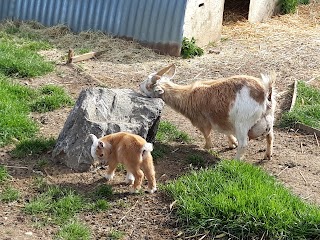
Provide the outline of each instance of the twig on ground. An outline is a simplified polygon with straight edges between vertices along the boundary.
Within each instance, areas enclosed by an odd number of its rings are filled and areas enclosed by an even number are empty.
[[[10,168],[24,169],[30,169],[28,167],[20,166],[14,166],[4,165],[5,167]]]
[[[123,219],[126,218],[127,214],[133,209],[134,209],[139,200],[138,199],[135,203],[124,215],[118,222],[119,225]]]
[[[300,175],[301,175],[305,182],[305,185],[309,184],[307,182],[307,181],[301,171],[299,170]]]
[[[303,146],[302,142],[300,142],[301,153],[304,153]]]
[[[317,146],[320,147],[319,142],[317,136],[317,135],[314,131],[314,136],[316,140]]]
[[[285,171],[285,170],[289,168],[287,165],[285,168],[280,171],[277,175],[277,177],[280,176],[281,173]]]

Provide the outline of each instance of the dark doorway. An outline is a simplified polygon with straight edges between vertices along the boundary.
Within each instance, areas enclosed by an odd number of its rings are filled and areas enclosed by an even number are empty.
[[[223,24],[225,25],[231,23],[233,23],[239,21],[244,21],[248,19],[248,15],[249,11],[250,0],[225,0],[223,18]]]

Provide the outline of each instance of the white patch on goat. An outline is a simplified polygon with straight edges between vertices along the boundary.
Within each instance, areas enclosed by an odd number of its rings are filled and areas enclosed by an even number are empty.
[[[106,180],[112,180],[113,179],[115,174],[113,173],[111,174],[106,174],[105,177]]]
[[[98,146],[98,142],[99,142],[97,137],[93,134],[88,135],[90,136],[92,140],[91,151],[91,155],[95,161],[97,158],[96,153],[96,149]]]
[[[251,127],[260,119],[263,113],[266,109],[266,102],[260,104],[256,101],[250,96],[250,89],[245,86],[237,93],[235,101],[231,109],[229,114],[230,120],[234,125],[235,129],[235,134],[238,141],[238,146],[236,158],[239,159],[241,158],[248,143],[248,132]]]
[[[130,172],[127,172],[126,178],[125,179],[125,183],[127,184],[131,184],[129,185],[133,184],[133,183],[135,179],[134,175]]]

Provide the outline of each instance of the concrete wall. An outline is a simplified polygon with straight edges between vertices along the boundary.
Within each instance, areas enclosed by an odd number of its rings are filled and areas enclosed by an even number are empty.
[[[250,2],[248,18],[249,22],[255,23],[262,22],[268,19],[272,16],[280,11],[280,1],[278,0],[251,0]]]
[[[195,37],[197,46],[203,46],[209,43],[220,39],[221,35],[223,15],[224,4],[224,0],[188,0],[186,8],[185,19],[183,30],[183,36],[188,38]]]

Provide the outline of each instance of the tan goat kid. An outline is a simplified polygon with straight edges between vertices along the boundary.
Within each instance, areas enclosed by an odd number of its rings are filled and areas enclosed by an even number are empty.
[[[108,166],[107,175],[104,177],[108,180],[112,180],[114,176],[115,170],[118,164],[122,163],[125,167],[127,171],[126,182],[133,185],[130,190],[130,192],[137,192],[141,187],[142,182],[145,175],[148,181],[148,192],[153,193],[157,190],[156,185],[155,173],[153,159],[151,152],[153,149],[153,145],[138,135],[122,132],[107,135],[99,139],[93,134],[89,134],[92,140],[91,153],[92,157],[100,163]]]
[[[248,144],[249,139],[254,139],[262,136],[266,136],[267,142],[267,147],[265,159],[271,159],[273,146],[273,129],[274,113],[276,104],[273,87],[274,81],[274,74],[270,76],[262,75],[262,79],[244,75],[239,75],[215,80],[203,81],[197,81],[188,85],[179,85],[170,81],[175,74],[175,65],[171,65],[155,73],[150,74],[147,79],[140,84],[140,91],[149,97],[156,98],[162,98],[164,102],[176,111],[182,114],[190,120],[194,126],[198,128],[204,136],[206,142],[205,148],[212,148],[212,143],[210,137],[211,130],[215,129],[227,135],[230,149],[238,146],[236,155],[236,159],[241,159]]]

